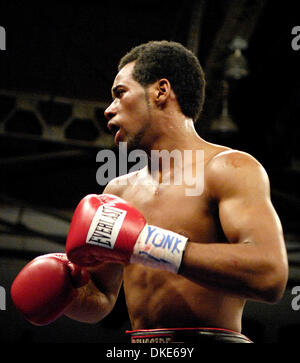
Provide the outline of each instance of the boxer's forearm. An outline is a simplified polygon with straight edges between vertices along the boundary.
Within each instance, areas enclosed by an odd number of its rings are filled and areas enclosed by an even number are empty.
[[[110,313],[114,305],[116,299],[111,295],[107,295],[101,292],[95,287],[94,283],[90,280],[88,284],[78,289],[78,295],[66,309],[65,308],[64,314],[71,319],[83,322],[90,323],[96,323],[102,320],[106,316]]]
[[[218,243],[204,244],[189,242],[186,247],[184,256],[179,273],[183,276],[197,283],[213,288],[222,289],[227,292],[240,297],[245,298],[259,300],[272,303],[277,301],[282,295],[286,284],[286,271],[284,261],[274,255],[274,258],[265,250],[252,244],[222,244]]]
[[[69,306],[65,309],[64,314],[74,320],[89,323],[97,323],[110,313],[113,308],[118,297],[123,280],[123,265],[112,263],[103,263],[94,267],[87,267],[91,278],[87,284],[81,288],[77,289],[78,295]]]

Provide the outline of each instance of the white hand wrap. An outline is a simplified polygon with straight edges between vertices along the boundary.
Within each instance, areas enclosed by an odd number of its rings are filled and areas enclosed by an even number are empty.
[[[134,250],[130,260],[131,263],[140,263],[146,266],[157,268],[167,271],[177,273],[181,264],[183,255],[188,238],[174,232],[150,225],[145,225],[134,247]]]

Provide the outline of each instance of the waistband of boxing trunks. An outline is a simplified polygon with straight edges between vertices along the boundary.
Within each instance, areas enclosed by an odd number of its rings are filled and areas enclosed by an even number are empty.
[[[230,330],[218,328],[206,328],[170,328],[137,330],[125,331],[130,337],[130,343],[151,343],[155,344],[158,343],[198,343],[203,342],[226,343],[254,343],[243,334]]]

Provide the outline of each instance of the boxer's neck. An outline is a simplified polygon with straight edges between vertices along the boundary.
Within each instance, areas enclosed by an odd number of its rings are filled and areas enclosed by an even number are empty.
[[[147,153],[150,159],[152,150],[158,150],[156,151],[166,150],[169,152],[176,150],[182,151],[190,149],[195,144],[197,144],[197,148],[199,143],[202,140],[195,130],[194,124],[193,120],[185,117],[184,116],[172,118],[172,114],[170,117],[158,118],[160,119],[152,124],[154,125],[150,128],[154,131],[150,132],[144,143],[143,148]]]
[[[197,133],[194,127],[194,123],[191,119],[183,118],[180,120],[170,120],[166,119],[160,123],[159,131],[144,148],[144,149],[148,155],[148,167],[150,171],[156,170],[156,172],[160,174],[159,180],[162,178],[164,164],[164,157],[169,159],[170,171],[171,173],[179,167],[178,162],[176,165],[176,155],[179,155],[179,159],[183,160],[184,154],[185,151],[190,150],[193,152],[200,149],[205,148],[205,142]]]

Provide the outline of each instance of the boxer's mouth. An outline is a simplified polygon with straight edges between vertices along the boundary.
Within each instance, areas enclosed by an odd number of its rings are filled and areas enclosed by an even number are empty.
[[[117,125],[111,122],[112,123],[108,123],[107,128],[108,126],[109,131],[113,134],[115,143],[116,144],[118,145],[119,141],[120,133],[120,126]]]
[[[115,136],[120,129],[120,126],[117,125],[113,123],[108,123],[107,128],[108,126],[109,131]]]

